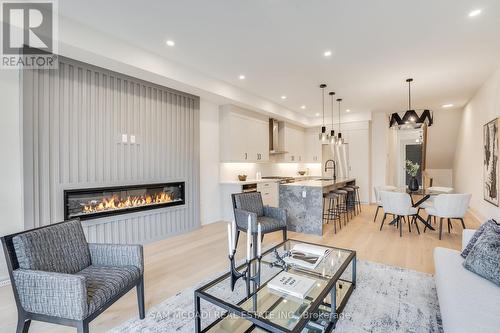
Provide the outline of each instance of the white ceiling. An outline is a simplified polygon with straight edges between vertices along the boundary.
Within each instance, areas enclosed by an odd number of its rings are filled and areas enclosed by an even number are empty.
[[[443,103],[451,103],[462,107],[500,64],[500,0],[309,0],[259,0],[245,1],[223,0],[151,0],[147,1],[129,0],[65,0],[58,3],[61,14],[132,44],[227,82],[293,110],[312,116],[321,110],[321,96],[318,85],[323,82],[345,100],[343,109],[350,108],[353,113],[372,111],[397,111],[405,109],[407,104],[406,77],[415,78],[413,94],[414,108],[431,108],[437,111]],[[467,13],[476,8],[483,9],[482,14],[470,19]],[[333,55],[329,59],[323,56],[324,50],[333,50]],[[175,47],[169,47],[164,43],[169,39],[176,41]],[[245,81],[237,79],[240,74],[246,75]],[[300,105],[307,105],[307,110],[301,110]]]

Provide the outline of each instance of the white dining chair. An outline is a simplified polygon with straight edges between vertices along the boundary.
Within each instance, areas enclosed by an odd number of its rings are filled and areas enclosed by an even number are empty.
[[[382,208],[382,205],[380,197],[380,192],[383,191],[394,191],[398,188],[397,187],[389,185],[384,185],[382,186],[375,186],[374,189],[375,197],[377,205],[377,207],[373,222],[376,222],[376,219],[380,208]]]
[[[452,227],[451,221],[454,219],[460,220],[463,228],[466,228],[463,218],[468,208],[471,197],[471,194],[442,194],[435,197],[433,207],[425,208],[428,215],[428,223],[432,217],[440,217],[439,228],[439,238],[441,241],[442,235],[442,229],[443,219],[447,219],[448,225],[448,230],[449,234]],[[425,233],[426,228],[424,228]]]
[[[420,235],[420,232],[416,221],[417,215],[417,209],[413,207],[412,202],[410,195],[404,192],[381,191],[380,194],[381,201],[384,212],[384,217],[381,223],[380,230],[382,230],[383,225],[388,213],[391,214],[396,218],[396,223],[400,230],[400,238],[402,235],[403,223],[408,218],[408,224],[409,232],[411,232],[411,224],[414,222],[418,232]]]

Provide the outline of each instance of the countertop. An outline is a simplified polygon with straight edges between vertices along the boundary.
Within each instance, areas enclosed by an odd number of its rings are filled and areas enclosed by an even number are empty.
[[[330,180],[308,180],[296,181],[293,183],[279,184],[282,186],[293,186],[314,187],[322,187],[337,186],[345,184],[345,183],[355,181],[355,178],[341,178],[339,179],[334,180],[336,181]]]
[[[279,182],[279,179],[262,179],[258,180],[254,179],[247,179],[246,181],[232,180],[220,181],[220,184],[231,185],[242,185],[259,183],[274,182]],[[293,177],[297,183],[297,181],[305,181],[302,179],[317,178],[319,177],[317,176],[295,176],[297,177]]]
[[[275,183],[279,181],[278,179],[262,179],[258,180],[254,179],[248,179],[245,181],[234,180],[232,181],[221,181],[220,184],[227,185],[244,185],[249,184],[262,183],[273,182]]]

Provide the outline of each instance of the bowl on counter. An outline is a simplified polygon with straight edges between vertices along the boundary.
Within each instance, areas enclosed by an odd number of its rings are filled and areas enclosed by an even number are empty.
[[[241,181],[246,181],[247,177],[247,175],[238,175],[238,180]]]
[[[304,176],[306,173],[306,171],[298,171],[298,173],[300,176]]]

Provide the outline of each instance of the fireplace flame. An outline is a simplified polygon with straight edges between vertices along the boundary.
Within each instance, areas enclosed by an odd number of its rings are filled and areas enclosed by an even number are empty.
[[[127,196],[126,198],[122,198],[117,195],[112,196],[107,198],[103,198],[101,201],[97,201],[93,200],[84,205],[83,210],[84,213],[91,213],[108,210],[120,209],[137,207],[155,204],[159,204],[166,203],[174,201],[173,200],[170,194],[163,192],[154,195],[146,194],[148,195],[134,196]]]

